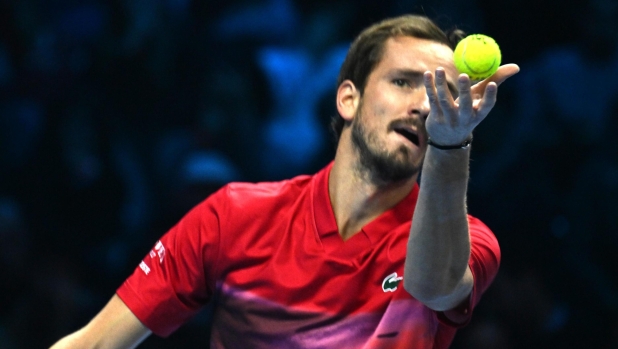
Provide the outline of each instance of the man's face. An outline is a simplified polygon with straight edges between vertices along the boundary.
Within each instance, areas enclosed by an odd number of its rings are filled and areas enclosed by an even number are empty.
[[[427,145],[427,135],[424,124],[430,110],[428,98],[423,83],[423,73],[428,70],[434,72],[437,67],[443,67],[452,93],[456,96],[455,82],[458,74],[453,62],[453,52],[448,46],[432,41],[405,36],[390,38],[386,43],[383,58],[369,75],[356,115],[352,121],[352,140],[358,151],[362,168],[368,171],[372,180],[377,184],[385,184],[409,179],[420,170]]]

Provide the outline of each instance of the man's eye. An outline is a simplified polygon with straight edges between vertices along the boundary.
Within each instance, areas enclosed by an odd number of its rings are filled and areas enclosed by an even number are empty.
[[[404,79],[396,79],[392,81],[396,86],[403,87],[409,87],[410,85],[408,81]]]

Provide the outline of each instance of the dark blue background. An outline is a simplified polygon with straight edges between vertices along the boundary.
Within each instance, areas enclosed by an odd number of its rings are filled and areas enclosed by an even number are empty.
[[[425,13],[445,28],[458,27],[470,33],[480,32],[493,36],[502,47],[503,61],[519,63],[523,71],[500,87],[498,105],[475,132],[468,210],[494,229],[503,249],[502,269],[476,312],[471,324],[457,335],[453,348],[618,348],[618,294],[616,252],[618,245],[618,48],[618,3],[614,0],[590,0],[571,5],[549,1],[410,1],[243,0],[223,1],[155,0],[7,0],[0,1],[0,348],[43,348],[84,325],[106,302],[162,234],[191,207],[229,180],[275,180],[318,170],[332,159],[335,146],[327,127],[333,114],[336,73],[350,42],[361,29],[377,20],[404,13]],[[168,339],[148,338],[141,348],[207,348],[209,313],[205,311]]]

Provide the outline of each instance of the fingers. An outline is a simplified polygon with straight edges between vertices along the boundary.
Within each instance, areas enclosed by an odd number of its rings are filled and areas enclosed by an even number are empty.
[[[489,82],[486,86],[484,95],[482,99],[480,100],[476,114],[479,124],[489,113],[495,105],[497,98],[497,93],[498,87],[497,83],[493,82]]]
[[[490,82],[495,82],[498,86],[511,77],[519,72],[520,70],[519,66],[515,64],[506,64],[499,67],[497,71],[490,77],[486,79],[481,81],[473,86],[474,91],[480,91],[481,93]]]
[[[509,78],[518,73],[520,69],[518,65],[514,64],[505,64],[507,65],[500,66],[496,72],[490,77],[472,86],[471,93],[474,96],[479,96],[480,101],[478,103],[477,117],[479,118],[479,122],[484,119],[495,104],[497,95],[497,87]]]
[[[458,87],[459,93],[458,102],[459,106],[460,114],[467,115],[473,115],[473,99],[471,88],[471,82],[469,77],[465,74],[461,74],[458,79]]]
[[[495,82],[498,86],[506,80],[519,72],[520,70],[519,66],[515,64],[506,64],[499,67],[497,71],[487,80],[490,82]]]
[[[519,72],[519,67],[514,64],[507,64],[500,67],[494,75],[474,85],[467,74],[459,74],[456,87],[459,91],[459,96],[454,100],[446,78],[445,70],[439,66],[433,74],[430,70],[424,73],[423,80],[430,107],[430,117],[427,124],[431,137],[438,138],[437,134],[447,144],[455,143],[463,137],[467,137],[478,124],[483,121],[496,104],[498,85]],[[431,132],[429,128],[431,122]]]
[[[424,82],[431,109],[435,111],[434,115],[441,119],[445,118],[451,122],[455,121],[457,117],[457,111],[454,105],[454,100],[448,85],[445,72],[443,68],[440,67],[435,70],[435,76],[429,71],[425,72],[424,77]]]
[[[443,119],[441,114],[441,110],[438,97],[437,92],[434,81],[434,76],[431,71],[426,71],[423,76],[423,81],[428,98],[430,109],[435,117],[441,121]]]
[[[451,93],[448,87],[446,76],[446,74],[443,68],[440,67],[436,69],[435,76],[435,83],[438,97],[438,101],[443,110],[452,109],[453,103],[454,101]]]
[[[466,124],[470,122],[477,124],[485,118],[496,103],[498,85],[510,77],[519,72],[519,67],[514,64],[509,64],[501,66],[493,76],[479,83],[472,86],[469,76],[465,74],[460,74],[457,81],[459,93],[457,100],[455,101],[449,89],[444,68],[438,67],[434,74],[428,70],[424,75],[424,83],[430,106],[433,114],[435,118],[442,122],[446,121],[452,125],[460,123]]]

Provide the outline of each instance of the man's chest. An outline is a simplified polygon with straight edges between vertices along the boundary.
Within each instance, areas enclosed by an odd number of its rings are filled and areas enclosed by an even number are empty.
[[[396,226],[384,231],[384,237],[375,241],[361,231],[345,242],[334,232],[327,234],[319,234],[310,223],[306,222],[282,222],[270,226],[266,232],[260,224],[250,227],[229,246],[220,262],[224,267],[217,283],[219,292],[225,297],[226,289],[240,291],[244,294],[264,299],[284,307],[310,311],[351,314],[349,313],[383,311],[401,286],[407,239],[407,225]]]

